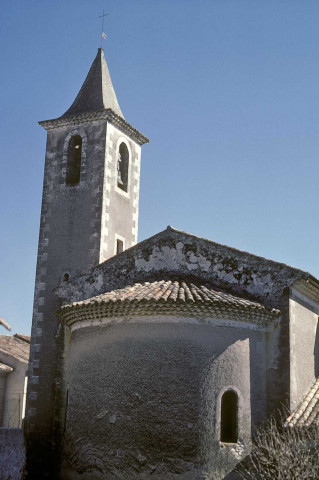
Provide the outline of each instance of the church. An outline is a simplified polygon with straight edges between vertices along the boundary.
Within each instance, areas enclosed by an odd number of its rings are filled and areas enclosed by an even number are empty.
[[[87,76],[76,98],[68,110],[58,118],[39,122],[47,132],[47,140],[33,316],[25,429],[27,453],[27,479],[126,480],[217,480],[236,478],[232,472],[236,465],[249,454],[255,430],[284,402],[289,402],[289,426],[309,425],[319,419],[319,335],[318,324],[319,302],[319,281],[307,272],[168,227],[152,237],[137,244],[141,148],[149,139],[125,120],[113,87],[103,50],[99,49]]]

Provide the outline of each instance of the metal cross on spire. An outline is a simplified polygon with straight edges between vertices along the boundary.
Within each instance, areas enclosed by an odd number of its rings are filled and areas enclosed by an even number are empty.
[[[108,13],[104,13],[104,9],[103,12],[103,14],[98,17],[101,18],[102,18],[102,22],[101,39],[101,49],[102,47],[102,43],[103,39],[106,39],[106,35],[104,31],[104,17],[108,15]]]

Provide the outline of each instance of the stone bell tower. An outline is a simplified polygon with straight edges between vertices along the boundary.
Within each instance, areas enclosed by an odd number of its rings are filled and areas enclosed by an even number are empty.
[[[149,140],[126,121],[119,106],[102,49],[98,49],[98,53],[78,94],[70,108],[59,118],[39,122],[47,131],[47,139],[41,217],[35,287],[25,433],[27,444],[27,467],[30,478],[54,478],[54,454],[55,450],[54,423],[58,347],[57,340],[59,324],[55,314],[59,306],[52,290],[59,284],[82,271],[100,263],[137,243],[140,164],[141,146]]]

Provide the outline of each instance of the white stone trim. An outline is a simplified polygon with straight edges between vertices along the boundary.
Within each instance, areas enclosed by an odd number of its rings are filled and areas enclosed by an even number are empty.
[[[22,413],[21,418],[24,419],[25,417],[26,404],[27,388],[28,382],[28,378],[29,377],[25,376],[24,385],[23,395],[22,408]]]
[[[113,145],[112,137],[114,132],[114,128],[112,125],[106,124],[105,140],[104,163],[104,174],[102,192],[102,201],[101,224],[100,243],[99,260],[99,264],[106,260],[107,256],[108,246],[108,237],[109,215],[108,208],[110,205],[110,187],[112,180],[111,175],[112,155],[110,154],[111,144]]]

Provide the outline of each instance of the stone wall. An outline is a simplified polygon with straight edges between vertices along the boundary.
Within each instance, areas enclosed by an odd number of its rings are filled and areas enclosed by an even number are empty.
[[[8,428],[8,427],[21,428],[22,424],[22,420],[24,416],[24,412],[26,391],[25,379],[27,368],[27,363],[21,361],[16,358],[11,357],[10,360],[8,355],[8,363],[15,369],[7,376],[6,381],[2,420],[2,426]],[[1,358],[5,358],[3,352]]]
[[[290,335],[290,406],[293,411],[307,391],[319,375],[319,333],[318,324],[319,304],[310,300],[295,289],[292,289],[289,302],[290,312],[289,337]]]
[[[203,281],[212,283],[217,287],[246,298],[259,301],[266,306],[278,308],[285,288],[301,278],[309,278],[309,274],[295,268],[222,245],[168,227],[166,230],[142,242],[118,256],[109,260],[58,288],[55,292],[67,302],[83,300],[107,291],[125,286],[138,281],[145,281],[149,279],[163,278],[167,275],[185,278],[199,278]]]
[[[10,429],[0,428],[0,480],[21,480],[24,468],[25,458],[25,450],[23,436],[23,431],[20,429]]]
[[[132,246],[136,241],[137,235],[140,147],[128,137],[105,120],[99,120],[49,129],[47,142],[37,266],[29,370],[29,381],[26,416],[26,430],[29,462],[35,449],[32,444],[33,432],[37,432],[37,449],[42,448],[44,453],[40,457],[47,466],[44,456],[48,454],[54,433],[52,429],[56,394],[56,365],[58,354],[57,336],[59,324],[55,314],[60,302],[51,291],[67,276],[72,277],[84,270],[90,268],[114,254],[115,233],[125,237],[128,246]],[[130,167],[129,191],[126,197],[114,191],[117,184],[116,170],[118,154],[117,147],[118,139],[123,138],[129,143],[131,152]],[[81,173],[79,183],[71,186],[66,184],[67,160],[69,140],[77,134],[82,137]]]
[[[56,361],[58,352],[56,338],[58,327],[56,311],[59,306],[58,300],[52,292],[53,288],[62,281],[65,273],[71,276],[99,263],[101,215],[106,127],[105,120],[92,125],[70,126],[48,130],[38,253],[31,340],[26,417],[26,432],[28,468],[31,472],[31,465],[39,471],[38,475],[53,471],[58,466],[55,458],[50,465],[55,394]],[[81,176],[79,184],[72,186],[65,184],[68,144],[72,135],[80,135],[82,139]]]
[[[6,376],[4,375],[0,375],[0,426],[2,425],[2,421],[4,408],[4,403],[6,387]]]
[[[101,230],[100,263],[115,255],[116,251],[116,236],[124,239],[124,249],[129,248],[137,243],[138,223],[139,183],[140,179],[140,163],[141,147],[125,134],[109,123],[107,126],[104,177],[103,202],[102,209]],[[126,144],[129,152],[128,191],[125,192],[117,187],[117,165],[119,154],[119,147],[122,142]]]
[[[223,478],[249,450],[251,435],[251,419],[256,425],[264,420],[267,414],[266,393],[266,333],[252,329],[193,324],[190,319],[150,317],[149,324],[144,316],[143,323],[115,324],[105,327],[90,327],[73,331],[66,362],[65,376],[68,388],[64,451],[64,478],[76,479],[107,478],[111,480],[116,478],[144,479],[153,478],[157,480],[206,478],[217,480]],[[229,387],[238,393],[238,444],[221,444],[219,440],[220,405],[222,393]]]

